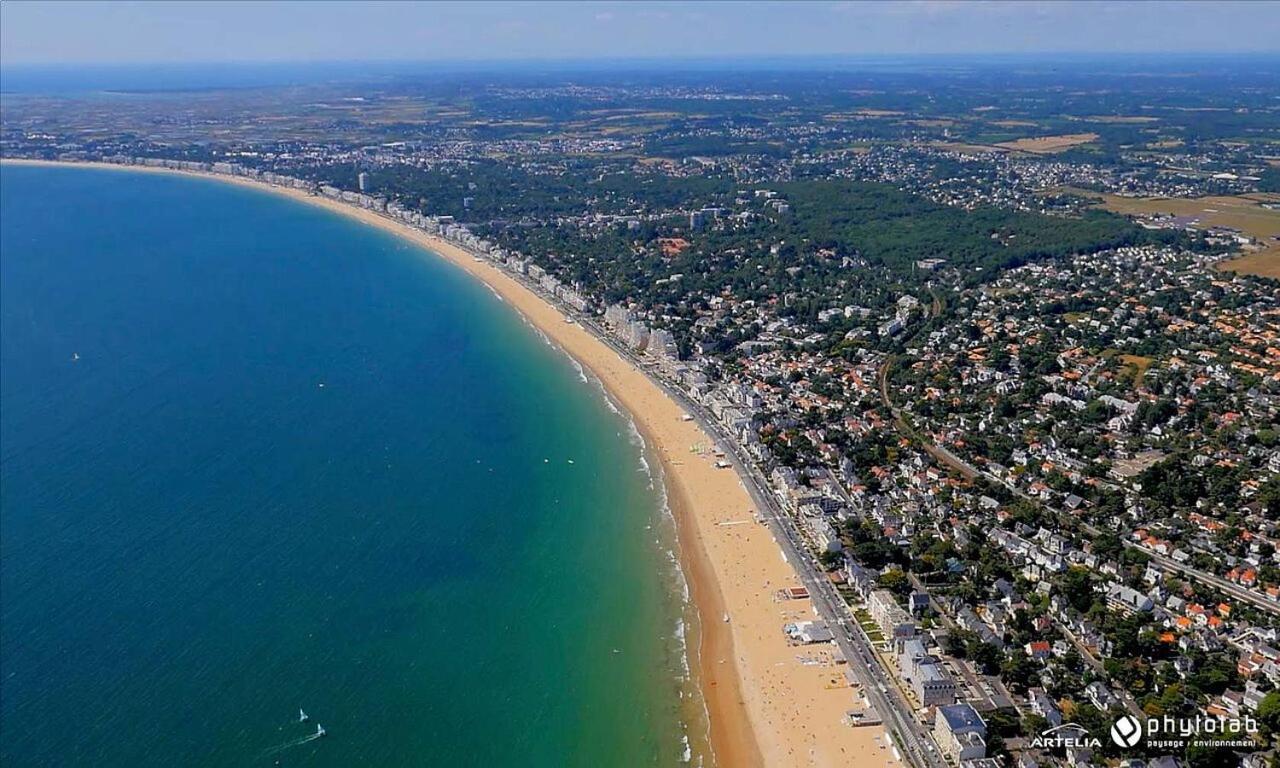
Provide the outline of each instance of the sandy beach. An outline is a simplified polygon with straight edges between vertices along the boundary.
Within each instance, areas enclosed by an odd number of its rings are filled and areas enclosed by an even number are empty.
[[[711,438],[694,422],[682,420],[683,410],[647,375],[513,277],[452,244],[365,209],[244,178],[161,169],[82,162],[78,164],[115,170],[192,175],[269,191],[345,215],[410,240],[488,284],[514,308],[598,378],[614,399],[631,414],[652,455],[660,460],[678,531],[681,561],[700,620],[691,666],[707,707],[714,764],[721,766],[875,766],[897,764],[882,727],[852,727],[844,723],[846,712],[862,709],[860,695],[845,681],[844,666],[833,664],[834,646],[792,647],[781,630],[783,623],[816,617],[808,600],[779,600],[778,590],[801,583],[766,525],[757,522],[756,509],[736,472],[715,467]]]

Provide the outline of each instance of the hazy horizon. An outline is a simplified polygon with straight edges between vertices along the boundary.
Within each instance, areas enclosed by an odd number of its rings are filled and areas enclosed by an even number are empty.
[[[992,54],[964,53],[939,54],[735,55],[685,57],[364,60],[131,63],[0,63],[0,93],[11,95],[191,91],[432,80],[465,79],[484,77],[524,80],[660,77],[670,79],[760,75],[771,79],[814,75],[858,78],[915,75],[1011,77],[1019,78],[1125,76],[1168,78],[1221,74],[1265,80],[1280,67],[1259,64],[1280,63],[1280,52],[1201,53],[1189,52],[1158,57],[1135,53],[1031,52]]]
[[[6,67],[64,65],[292,64],[346,62],[484,62],[732,59],[749,58],[1040,55],[1046,56],[1260,54],[1279,52],[1280,2],[1083,2],[930,2],[680,3],[672,2],[504,3],[185,3],[7,2],[0,6],[0,60]]]

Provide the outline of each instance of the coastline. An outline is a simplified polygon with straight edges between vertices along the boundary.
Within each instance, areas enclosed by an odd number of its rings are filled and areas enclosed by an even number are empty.
[[[690,666],[707,711],[714,764],[721,766],[792,765],[889,765],[896,762],[879,728],[854,728],[842,723],[845,712],[859,708],[839,666],[831,662],[826,646],[790,647],[781,630],[783,622],[816,618],[808,600],[778,601],[775,592],[800,583],[736,473],[715,467],[715,456],[691,450],[693,446],[713,447],[714,439],[695,421],[685,421],[683,408],[643,371],[517,279],[454,244],[367,209],[246,178],[220,174],[100,163],[3,159],[6,163],[189,175],[279,194],[361,221],[412,242],[485,283],[572,358],[589,370],[632,419],[646,442],[646,450],[661,462],[661,477],[676,524],[679,556],[697,615],[696,642],[690,642]]]

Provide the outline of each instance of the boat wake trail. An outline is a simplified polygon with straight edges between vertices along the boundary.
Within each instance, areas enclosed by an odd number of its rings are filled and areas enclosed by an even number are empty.
[[[318,739],[326,735],[322,732],[317,732],[306,736],[266,750],[263,754],[267,756],[275,755],[288,750]]]

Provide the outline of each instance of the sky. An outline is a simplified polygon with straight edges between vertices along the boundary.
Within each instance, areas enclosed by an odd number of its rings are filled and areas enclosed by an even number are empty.
[[[903,2],[472,2],[466,3],[348,2],[34,2],[7,0],[0,2],[0,62],[5,65],[257,62],[680,58],[756,56],[1047,53],[1215,53],[1280,51],[1280,2],[956,2],[952,0],[914,0]]]

